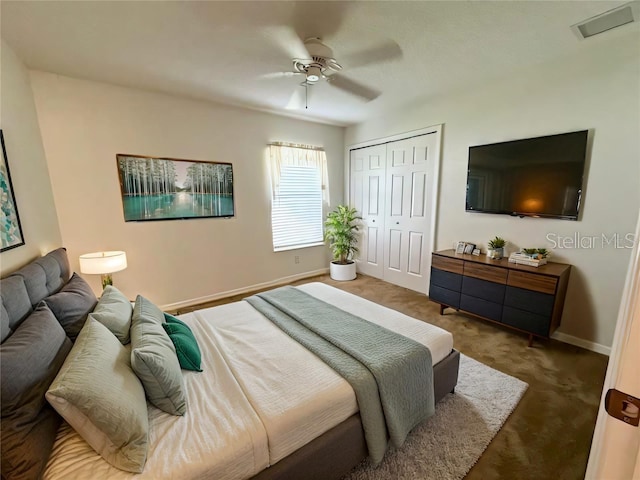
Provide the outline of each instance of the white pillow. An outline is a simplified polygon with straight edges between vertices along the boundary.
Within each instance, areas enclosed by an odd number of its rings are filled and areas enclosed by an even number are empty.
[[[87,443],[109,463],[115,467],[130,472],[139,473],[143,471],[148,451],[148,416],[144,390],[140,381],[131,368],[130,353],[107,328],[92,318],[88,318],[66,360],[45,396],[54,409],[70,424]]]

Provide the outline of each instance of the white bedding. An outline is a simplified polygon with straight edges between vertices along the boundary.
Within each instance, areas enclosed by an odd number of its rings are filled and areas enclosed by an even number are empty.
[[[143,474],[136,475],[113,468],[98,455],[66,424],[61,428],[44,476],[45,479],[128,478],[200,478],[237,479],[248,478],[288,455],[357,412],[355,396],[349,384],[319,359],[281,331],[246,302],[236,302],[179,316],[193,329],[203,355],[203,373],[184,372],[188,395],[188,410],[184,417],[172,416],[150,406],[150,450]],[[434,365],[446,357],[454,346],[451,334],[441,329],[321,283],[310,283],[298,288],[336,306],[412,338],[430,348]]]

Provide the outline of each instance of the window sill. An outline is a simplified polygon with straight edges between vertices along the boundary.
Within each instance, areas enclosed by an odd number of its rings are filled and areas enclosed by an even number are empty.
[[[326,244],[323,242],[318,242],[316,243],[315,243],[300,245],[282,247],[274,248],[274,252],[280,252],[294,250],[307,248],[320,246],[324,246]]]

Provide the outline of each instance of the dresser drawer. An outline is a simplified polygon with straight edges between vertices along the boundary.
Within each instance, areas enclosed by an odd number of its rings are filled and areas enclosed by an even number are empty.
[[[484,265],[468,261],[464,261],[464,274],[465,276],[477,278],[490,281],[496,283],[507,284],[508,270],[505,268]]]
[[[430,282],[435,285],[451,290],[459,292],[461,289],[462,279],[462,275],[450,272],[437,269],[432,267],[431,271],[431,275]]]
[[[449,258],[437,255],[432,255],[432,267],[442,270],[462,275],[463,271],[463,261],[461,260]]]
[[[460,308],[465,311],[497,321],[501,321],[503,306],[499,304],[467,295],[463,293],[460,299]]]
[[[521,310],[506,305],[503,307],[502,318],[503,323],[531,333],[546,337],[548,337],[550,325],[550,318],[533,313]]]
[[[502,304],[504,300],[506,286],[504,285],[471,277],[464,276],[462,284],[462,293],[478,298]]]
[[[507,284],[511,286],[532,290],[552,295],[554,295],[556,290],[557,278],[539,274],[516,271],[513,270],[509,272]]]
[[[513,307],[547,317],[550,317],[553,311],[554,301],[555,297],[551,295],[515,287],[507,286],[505,295],[504,304]]]
[[[436,285],[431,284],[429,294],[429,298],[434,301],[458,309],[460,305],[460,293],[440,287]]]

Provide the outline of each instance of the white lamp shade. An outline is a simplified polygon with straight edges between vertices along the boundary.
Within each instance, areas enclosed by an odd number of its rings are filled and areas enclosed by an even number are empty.
[[[90,274],[107,274],[117,272],[127,268],[127,262],[126,253],[123,251],[108,251],[104,252],[99,252],[83,254],[79,257],[80,263],[80,269],[81,273]]]

